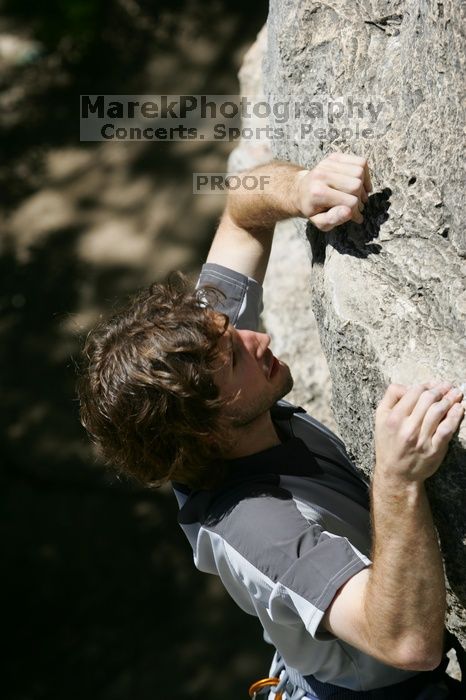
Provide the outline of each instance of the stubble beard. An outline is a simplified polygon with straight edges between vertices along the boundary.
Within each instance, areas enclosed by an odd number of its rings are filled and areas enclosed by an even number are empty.
[[[271,409],[274,404],[290,392],[293,386],[294,382],[289,366],[285,365],[280,369],[283,375],[272,393],[267,396],[258,396],[256,400],[243,407],[236,406],[234,411],[231,416],[231,426],[234,428],[243,428],[252,425],[258,418]]]

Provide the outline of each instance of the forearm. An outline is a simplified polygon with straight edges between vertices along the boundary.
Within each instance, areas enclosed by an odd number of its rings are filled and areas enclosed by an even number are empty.
[[[302,169],[298,166],[274,161],[242,174],[242,182],[247,184],[246,176],[252,175],[259,186],[253,190],[248,190],[243,186],[237,190],[231,190],[228,195],[227,204],[206,261],[223,264],[257,280],[261,284],[266,272],[271,249],[275,224],[279,221],[300,214],[294,203],[296,191],[296,175]],[[263,178],[263,189],[260,189],[261,178]]]
[[[327,231],[350,220],[361,223],[363,219],[360,209],[363,201],[367,201],[367,193],[372,187],[365,158],[336,152],[328,155],[310,171],[295,164],[273,161],[241,174],[239,189],[229,189],[226,206],[206,261],[223,265],[262,282],[264,277],[270,252],[275,224],[284,219],[300,216],[309,219],[318,230]]]
[[[273,229],[277,222],[292,217],[303,216],[297,205],[296,191],[297,175],[303,168],[297,165],[278,161],[273,161],[242,174],[242,186],[229,192],[227,203],[227,211],[237,226],[248,231],[254,230],[265,231]],[[258,184],[252,189],[246,189],[253,181]],[[253,176],[255,180],[250,179],[245,176]]]
[[[371,641],[377,649],[387,651],[396,650],[397,657],[409,666],[412,659],[432,659],[432,665],[439,664],[443,641],[446,598],[443,564],[428,500],[423,482],[407,483],[393,480],[377,474],[376,468],[372,486],[373,563],[365,600],[365,607]]]

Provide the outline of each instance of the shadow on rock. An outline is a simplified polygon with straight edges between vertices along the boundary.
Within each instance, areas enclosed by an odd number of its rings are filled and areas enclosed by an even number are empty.
[[[345,224],[330,232],[322,232],[309,221],[306,228],[306,236],[312,250],[312,264],[324,264],[327,244],[331,246],[341,254],[361,258],[366,258],[370,255],[379,254],[381,250],[381,245],[369,243],[378,237],[381,226],[389,218],[390,198],[392,192],[389,188],[385,189],[370,196],[365,206],[363,224],[358,224],[351,222]]]

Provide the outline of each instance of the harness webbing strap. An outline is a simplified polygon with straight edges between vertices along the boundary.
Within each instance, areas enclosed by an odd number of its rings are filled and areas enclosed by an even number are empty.
[[[462,675],[461,682],[449,677],[445,672],[449,662],[449,658],[445,654],[439,666],[434,670],[420,673],[402,682],[380,688],[364,691],[355,691],[332,684],[319,681],[313,676],[303,676],[296,670],[285,666],[283,659],[276,652],[270,672],[281,677],[280,690],[285,686],[287,693],[287,697],[291,700],[308,696],[320,700],[460,700],[466,696],[466,653],[459,641],[451,632],[447,631],[445,637],[446,642],[445,653],[453,648],[456,652]]]

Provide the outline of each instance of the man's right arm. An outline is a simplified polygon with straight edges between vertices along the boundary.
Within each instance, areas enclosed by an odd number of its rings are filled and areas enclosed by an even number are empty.
[[[249,277],[262,284],[266,271],[271,248],[275,225],[279,221],[292,217],[307,217],[319,230],[326,231],[351,220],[361,224],[363,220],[362,210],[372,186],[366,159],[355,155],[336,152],[330,154],[309,171],[301,169],[299,165],[273,161],[242,174],[242,182],[247,182],[247,177],[255,176],[257,182],[265,180],[264,190],[259,189],[249,190],[243,185],[238,189],[229,192],[226,206],[207,258],[207,262],[224,266]]]
[[[454,394],[450,383],[431,383],[409,387],[391,384],[377,410],[376,425],[376,463],[372,484],[372,517],[373,537],[372,566],[355,575],[340,589],[327,610],[321,624],[334,635],[389,665],[407,670],[427,670],[437,667],[442,657],[446,600],[443,563],[424,483],[438,468],[445,456],[449,442],[462,420],[464,409],[460,402],[462,394]]]

